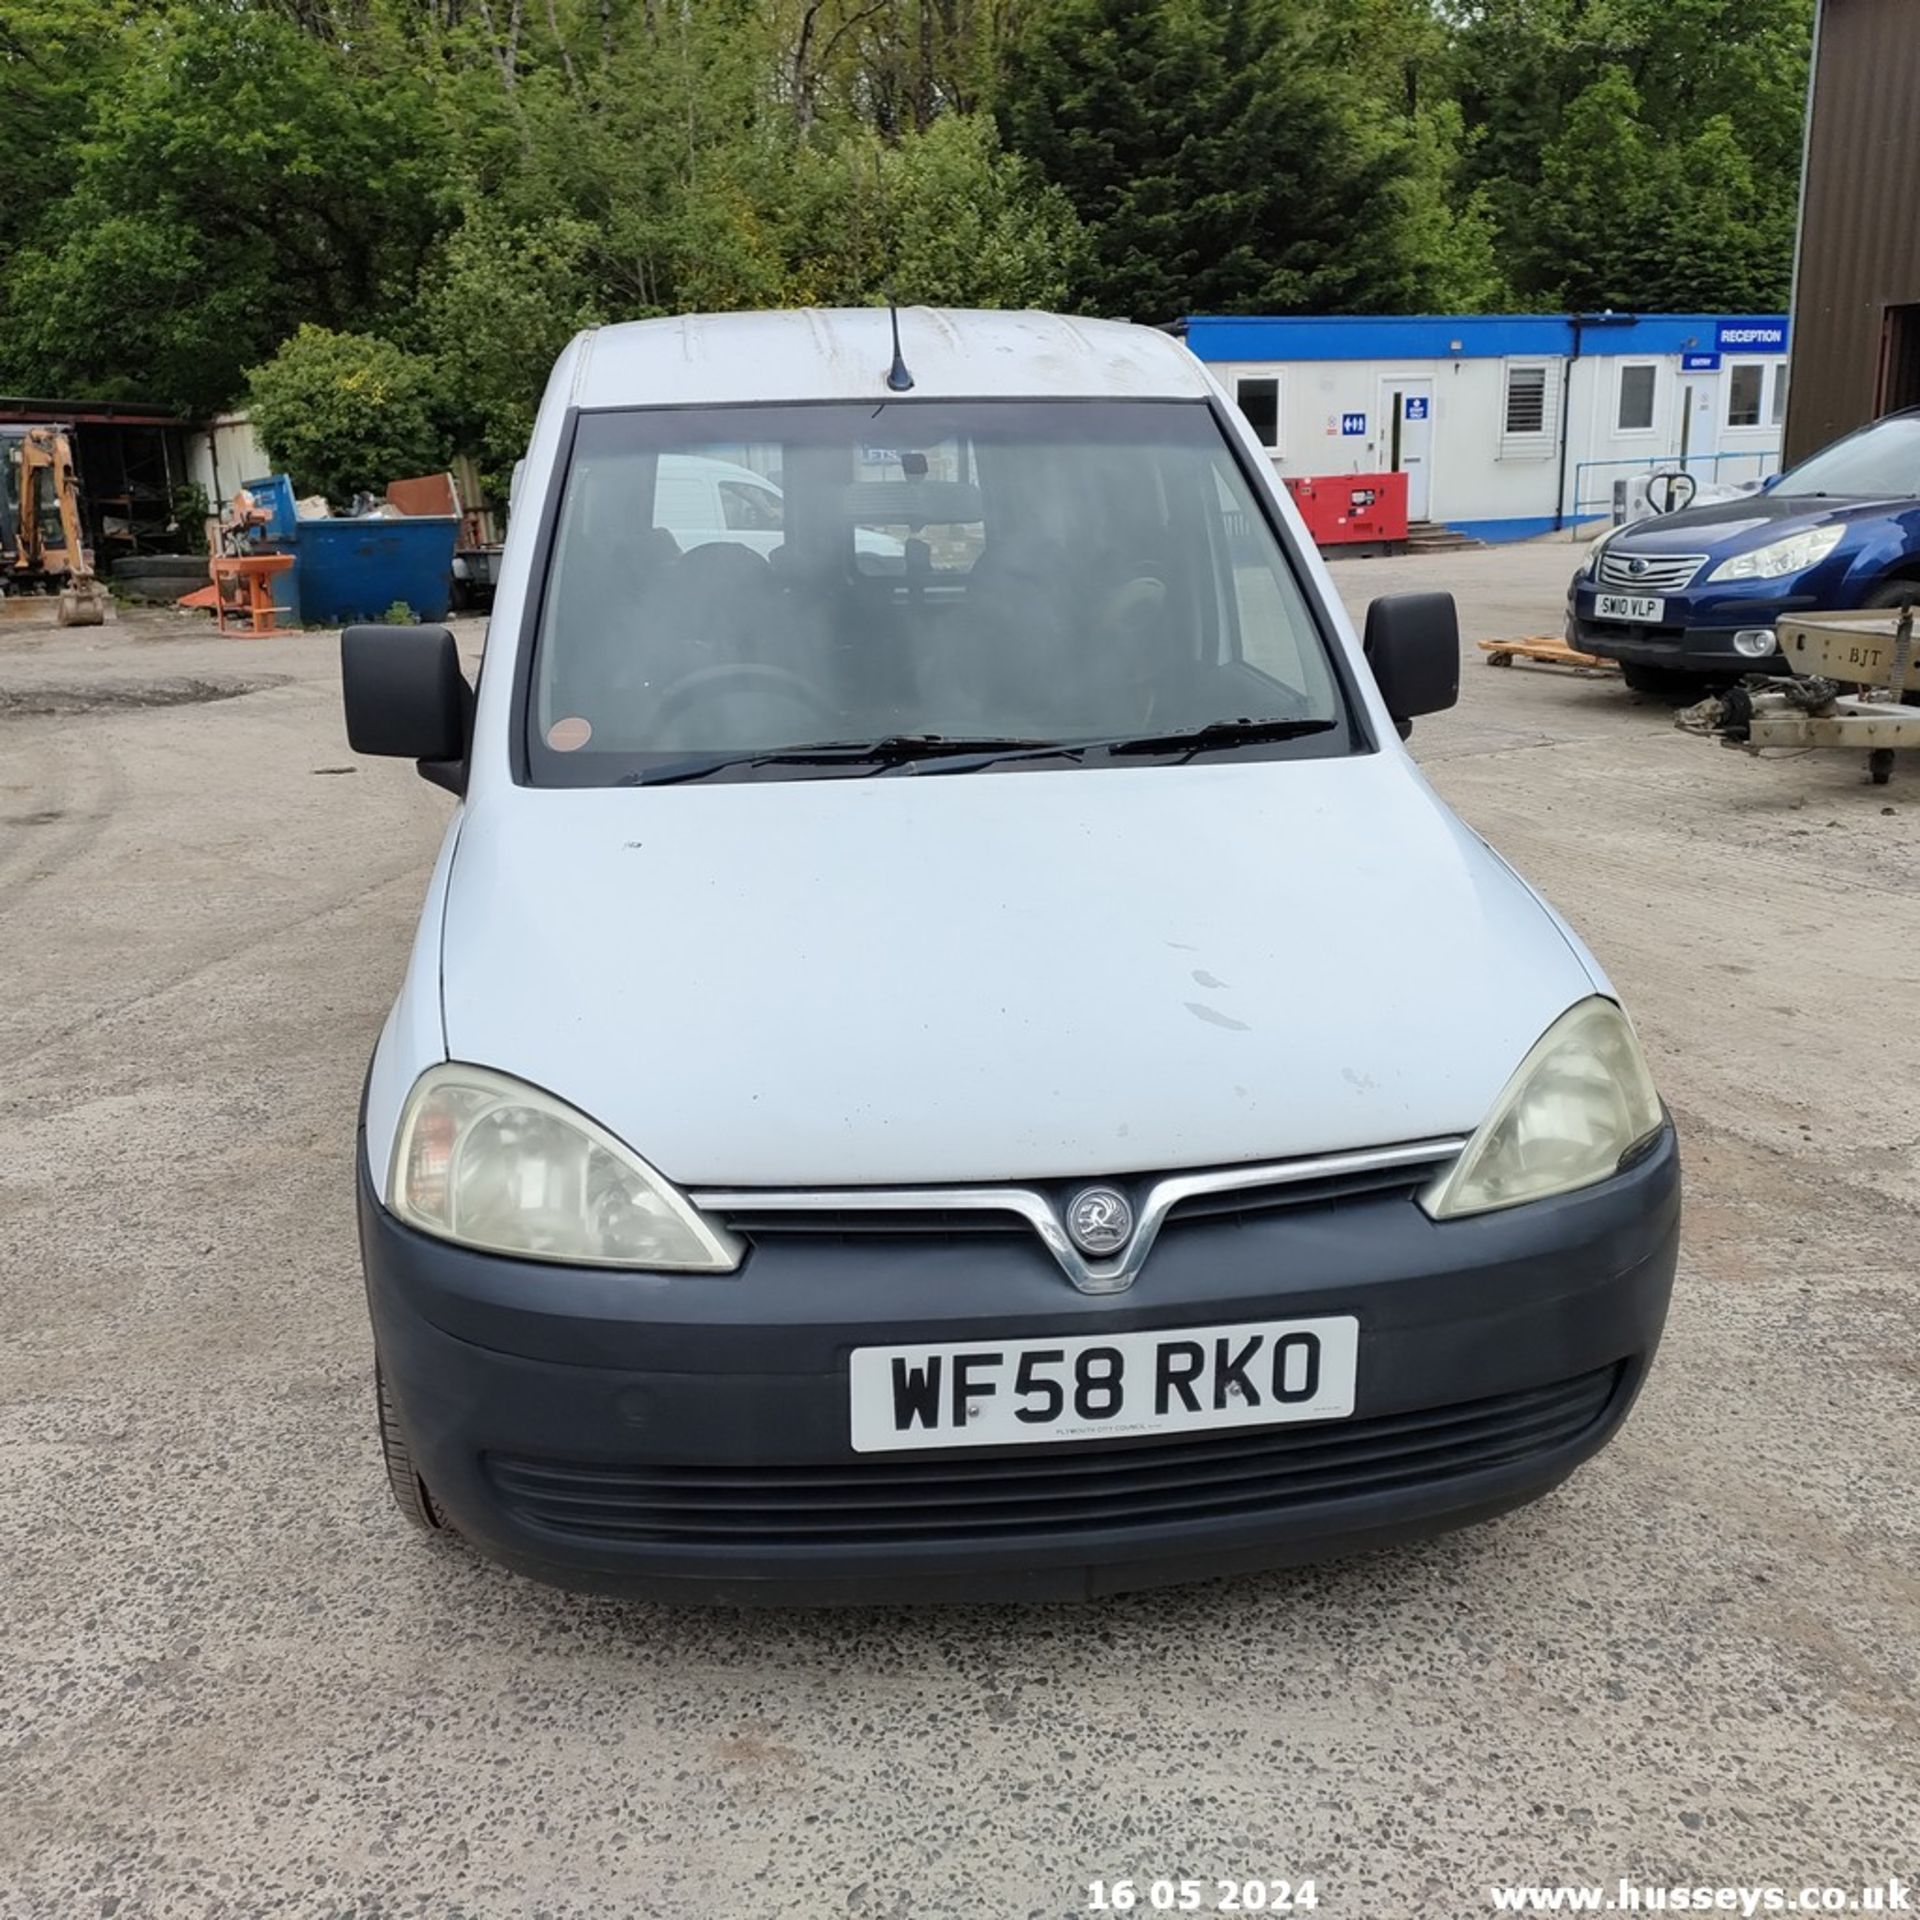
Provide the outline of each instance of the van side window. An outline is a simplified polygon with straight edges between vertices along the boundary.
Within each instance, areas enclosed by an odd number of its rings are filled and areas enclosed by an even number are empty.
[[[1257,509],[1238,474],[1226,461],[1215,459],[1212,495],[1231,579],[1229,655],[1295,694],[1325,700],[1330,694],[1329,674],[1312,633],[1297,618],[1293,585],[1276,569],[1272,537],[1263,523],[1256,524]]]
[[[778,531],[782,525],[781,498],[770,489],[736,481],[721,481],[718,486],[725,526],[731,530]]]
[[[710,526],[714,518],[705,484],[698,479],[661,474],[656,480],[653,525],[673,531],[698,529]]]

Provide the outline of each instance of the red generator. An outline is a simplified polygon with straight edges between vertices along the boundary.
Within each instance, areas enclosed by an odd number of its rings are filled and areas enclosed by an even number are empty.
[[[1362,474],[1286,477],[1285,482],[1317,546],[1324,547],[1365,542],[1375,544],[1404,543],[1408,537],[1407,476],[1403,471]]]

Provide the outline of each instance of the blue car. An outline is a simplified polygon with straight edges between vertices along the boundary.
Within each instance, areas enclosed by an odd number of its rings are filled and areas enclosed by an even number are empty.
[[[1751,495],[1632,523],[1601,536],[1571,583],[1565,637],[1578,650],[1619,661],[1628,687],[1651,693],[1679,692],[1695,681],[1790,670],[1777,645],[1773,624],[1785,614],[1895,606],[1920,596],[1920,408],[1884,417],[1823,449]]]

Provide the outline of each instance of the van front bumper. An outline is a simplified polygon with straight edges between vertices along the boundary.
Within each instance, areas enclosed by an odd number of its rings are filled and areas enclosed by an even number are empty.
[[[906,1599],[1070,1599],[1309,1560],[1407,1539],[1491,1516],[1546,1493],[1618,1430],[1652,1362],[1671,1290],[1679,1228],[1679,1158],[1670,1128],[1631,1169],[1586,1192],[1436,1226],[1402,1189],[1169,1223],[1130,1292],[1078,1294],[1031,1232],[767,1233],[731,1277],[673,1276],[551,1266],[473,1252],[411,1231],[381,1206],[360,1153],[359,1231],[380,1361],[415,1463],[452,1526],[486,1555],[559,1586],[698,1602],[880,1603]],[[1360,1320],[1358,1391],[1351,1419],[1148,1440],[857,1454],[850,1447],[848,1357],[854,1347],[1067,1336],[1351,1313]]]

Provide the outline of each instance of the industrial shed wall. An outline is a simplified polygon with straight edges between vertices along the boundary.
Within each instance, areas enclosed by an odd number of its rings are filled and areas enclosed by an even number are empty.
[[[1794,297],[1792,379],[1785,448],[1789,463],[1897,405],[1920,403],[1920,195],[1920,0],[1821,0],[1811,103],[1807,169]]]

